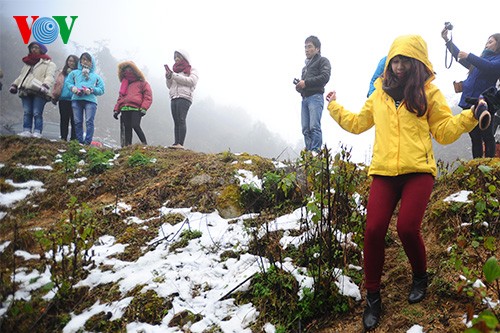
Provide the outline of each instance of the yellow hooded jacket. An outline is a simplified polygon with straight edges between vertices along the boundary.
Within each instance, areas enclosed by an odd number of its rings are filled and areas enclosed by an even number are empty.
[[[369,170],[369,175],[394,176],[411,173],[430,173],[436,177],[437,169],[432,146],[431,135],[439,144],[449,144],[455,141],[464,133],[471,131],[478,123],[471,110],[465,110],[459,114],[454,116],[443,94],[431,81],[435,78],[432,65],[429,61],[426,42],[419,35],[407,35],[396,38],[390,49],[385,66],[385,71],[392,58],[398,55],[414,58],[422,62],[429,70],[431,74],[425,84],[425,90],[428,106],[426,113],[420,117],[407,110],[405,103],[401,103],[397,109],[394,100],[382,88],[382,82],[380,78],[376,80],[375,85],[376,89],[358,114],[349,111],[335,101],[331,101],[328,106],[331,117],[346,131],[356,134],[362,133],[375,125],[375,136],[372,160]]]

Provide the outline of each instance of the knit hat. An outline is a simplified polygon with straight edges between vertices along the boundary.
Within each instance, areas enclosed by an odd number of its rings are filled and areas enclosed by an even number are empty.
[[[31,51],[31,47],[34,45],[38,45],[40,49],[41,54],[46,54],[48,50],[46,46],[44,44],[34,41],[28,45],[28,49],[30,53]]]

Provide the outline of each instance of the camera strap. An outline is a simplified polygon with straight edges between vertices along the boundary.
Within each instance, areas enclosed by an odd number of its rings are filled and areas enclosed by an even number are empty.
[[[451,66],[453,62],[453,55],[448,50],[448,48],[446,44],[445,45],[445,65],[446,69],[452,68],[451,67]],[[448,53],[450,53],[450,58],[449,66],[447,59]],[[450,40],[448,41],[452,42],[452,34],[450,31]]]

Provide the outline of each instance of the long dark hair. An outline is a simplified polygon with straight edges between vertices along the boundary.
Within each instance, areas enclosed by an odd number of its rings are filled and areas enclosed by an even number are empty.
[[[496,40],[497,43],[496,50],[494,50],[494,53],[499,54],[500,52],[500,33],[496,33],[490,36],[491,37]]]
[[[413,58],[405,57],[410,60],[411,68],[403,82],[401,82],[392,70],[392,65],[391,67],[392,58],[389,64],[384,75],[383,82],[383,87],[395,88],[399,87],[402,88],[404,96],[404,103],[409,111],[417,114],[418,118],[424,115],[427,109],[428,105],[424,87],[426,81],[429,77],[430,73],[426,66],[418,60]]]
[[[73,58],[74,62],[75,62],[75,66],[79,65],[78,64],[79,59],[78,56],[74,55],[69,55],[66,60],[65,63],[64,68],[63,66],[62,72],[65,77],[69,74],[70,71],[68,71],[69,67],[68,64],[68,60],[72,58]],[[77,68],[76,66],[75,68]]]

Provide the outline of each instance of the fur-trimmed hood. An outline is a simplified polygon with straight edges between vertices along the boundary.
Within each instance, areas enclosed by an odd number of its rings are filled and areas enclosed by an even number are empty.
[[[120,82],[121,82],[124,76],[124,72],[123,72],[126,67],[130,67],[132,70],[141,81],[145,81],[145,77],[143,73],[137,66],[133,61],[123,61],[125,62],[121,62],[118,66],[118,77]]]

